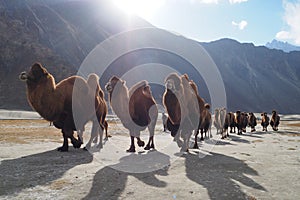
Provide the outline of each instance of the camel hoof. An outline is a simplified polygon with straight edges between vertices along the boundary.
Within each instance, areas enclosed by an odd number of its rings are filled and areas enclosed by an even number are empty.
[[[67,152],[68,150],[68,146],[61,146],[63,147],[59,147],[58,146],[57,151],[63,152]]]
[[[126,152],[133,153],[135,152],[135,148],[134,147],[130,147],[127,151],[126,149]]]
[[[84,151],[88,151],[87,147],[84,147],[83,149]]]
[[[72,141],[73,147],[76,148],[80,148],[82,143],[81,141],[75,140],[77,141]]]
[[[193,149],[199,149],[199,148],[197,144],[194,144]]]
[[[139,147],[143,147],[145,144],[145,142],[141,140],[140,139],[137,143]]]
[[[172,131],[171,134],[172,137],[175,137],[177,134],[177,132]]]
[[[148,145],[143,149],[146,150],[155,149],[154,145]]]
[[[204,141],[204,138],[202,137],[201,136],[200,141]]]
[[[103,145],[102,144],[98,144],[96,147],[96,148],[101,149],[103,148]]]

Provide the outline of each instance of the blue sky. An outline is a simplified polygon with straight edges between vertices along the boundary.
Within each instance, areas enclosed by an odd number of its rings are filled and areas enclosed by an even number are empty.
[[[139,15],[157,27],[176,32],[190,38],[200,41],[211,41],[223,38],[230,38],[235,39],[241,42],[251,42],[257,45],[262,45],[275,39],[283,41],[287,41],[293,44],[300,45],[300,0],[114,0],[115,4],[128,13]]]

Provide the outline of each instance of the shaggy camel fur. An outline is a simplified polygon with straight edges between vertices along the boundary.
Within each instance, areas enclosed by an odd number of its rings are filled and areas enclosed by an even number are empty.
[[[124,127],[128,129],[130,134],[131,140],[131,145],[127,152],[135,152],[134,138],[137,138],[137,142],[140,147],[146,145],[140,138],[140,131],[141,131],[148,127],[149,133],[149,139],[148,143],[144,149],[147,150],[154,149],[154,131],[158,114],[158,110],[154,99],[151,92],[148,82],[144,81],[139,82],[133,86],[132,86],[129,91],[124,81],[117,77],[113,76],[106,85],[106,90],[108,91],[110,104],[114,112],[118,116],[122,123]]]
[[[255,127],[257,124],[257,120],[254,114],[255,113],[250,112],[249,115],[249,119],[248,124],[251,128],[251,132],[255,132],[256,131]]]
[[[199,118],[200,114],[198,102],[197,97],[193,89],[190,85],[189,79],[187,75],[178,76],[176,73],[172,73],[168,75],[165,81],[166,90],[163,96],[163,103],[167,112],[169,116],[167,122],[167,126],[171,133],[171,134],[177,142],[179,146],[182,146],[181,151],[187,152],[189,148],[189,141],[193,130],[197,129],[199,122]],[[181,144],[179,137],[183,138],[183,144]]]
[[[276,110],[273,110],[272,113],[270,124],[272,127],[274,131],[278,131],[278,126],[280,122],[280,116],[278,115]]]
[[[84,79],[78,76],[72,76],[61,81],[60,83],[56,84],[53,76],[39,63],[36,63],[31,66],[29,73],[23,72],[20,75],[20,79],[27,82],[27,98],[30,105],[35,110],[45,119],[53,123],[54,126],[62,130],[64,140],[63,142],[63,146],[58,148],[59,151],[68,151],[68,138],[70,138],[72,143],[75,148],[80,148],[82,142],[79,137],[78,141],[73,135],[73,130],[79,130],[83,131],[85,125],[88,121],[92,120],[95,127],[99,126],[99,121],[102,115],[102,110],[100,110],[101,104],[95,96],[92,90]],[[76,114],[81,116],[74,119],[73,111],[76,111]],[[74,94],[76,98],[72,98]]]
[[[266,112],[262,113],[261,112],[261,117],[262,117],[261,121],[261,125],[263,128],[262,132],[263,131],[266,131],[267,133],[267,128],[269,124],[269,117],[268,117]]]

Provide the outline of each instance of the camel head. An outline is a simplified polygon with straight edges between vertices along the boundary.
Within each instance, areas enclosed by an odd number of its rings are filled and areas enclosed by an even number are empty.
[[[272,110],[272,115],[276,115],[277,113],[277,111],[276,110]]]
[[[182,86],[181,79],[176,73],[172,73],[166,78],[165,83],[165,88],[172,91],[173,93],[177,91],[181,90]]]
[[[211,106],[209,105],[211,104],[205,103],[204,107],[209,110]]]
[[[48,79],[50,74],[49,73],[40,63],[34,63],[31,67],[28,73],[26,72],[22,72],[19,76],[20,80],[25,81],[26,81],[27,84],[32,85],[36,85],[41,83],[47,80]]]
[[[122,80],[116,76],[113,76],[105,86],[106,91],[111,94],[115,89],[116,87],[125,86],[125,83],[127,83],[123,80]]]

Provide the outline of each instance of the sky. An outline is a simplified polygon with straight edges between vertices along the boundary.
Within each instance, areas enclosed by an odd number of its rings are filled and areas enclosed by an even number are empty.
[[[157,27],[172,31],[198,41],[205,42],[213,41],[222,38],[231,38],[243,42],[250,42],[256,45],[264,45],[274,39],[282,41],[286,41],[292,44],[300,46],[300,0],[114,0],[114,4],[130,15],[138,15]]]

